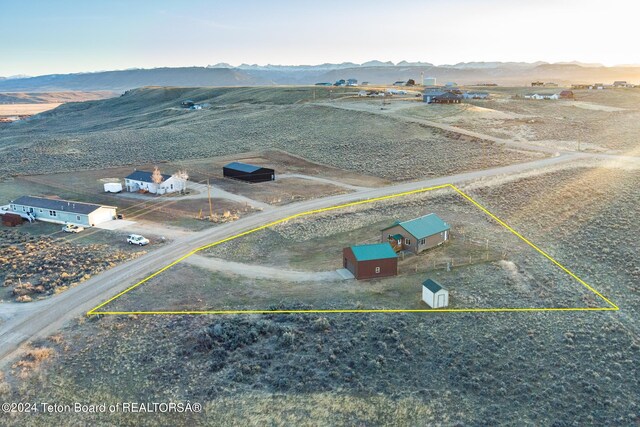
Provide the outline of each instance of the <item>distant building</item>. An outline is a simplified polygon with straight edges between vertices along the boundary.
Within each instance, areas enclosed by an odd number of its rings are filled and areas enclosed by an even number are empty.
[[[238,162],[233,162],[223,166],[223,177],[230,178],[252,183],[271,181],[275,180],[275,173],[274,169]]]
[[[445,289],[437,282],[431,279],[428,279],[422,283],[422,300],[432,308],[444,308],[448,306],[449,300],[449,292]]]
[[[191,100],[186,100],[181,102],[181,106],[184,108],[192,108],[195,104],[195,102]]]
[[[128,192],[132,192],[145,191],[154,194],[160,194],[158,195],[182,191],[186,188],[186,181],[167,174],[160,174],[163,180],[159,183],[155,183],[152,178],[153,172],[136,170],[125,178],[125,186]]]
[[[594,83],[593,85],[589,86],[589,89],[594,90],[603,90],[604,88],[604,84],[602,83]]]
[[[449,240],[450,236],[450,226],[434,213],[403,222],[396,221],[393,225],[381,230],[383,241],[388,241],[395,251],[407,250],[417,254],[423,251],[437,246]]]
[[[48,222],[63,224],[69,223],[89,227],[97,225],[104,222],[116,219],[116,207],[112,206],[92,204],[88,203],[49,198],[29,196],[23,196],[10,202],[9,207],[10,211],[18,214],[23,217]]]
[[[423,100],[430,104],[456,104],[461,102],[463,98],[462,95],[451,92],[446,92],[436,95],[429,95],[427,96],[423,95]]]
[[[423,91],[423,100],[424,102],[429,104],[433,102],[435,98],[435,97],[444,95],[446,92],[443,90],[436,88],[428,88]]]
[[[524,95],[525,100],[526,99],[543,100],[555,100],[559,99],[560,95],[556,93],[552,94],[542,94],[534,93],[532,94],[528,94]]]
[[[349,247],[343,249],[343,267],[350,271],[357,280],[385,277],[394,276],[398,275],[398,256],[389,243],[379,243],[377,244],[358,245]]]
[[[435,86],[437,81],[438,80],[434,77],[428,77],[424,79],[424,85],[427,86]]]
[[[341,80],[338,80],[332,85],[337,86],[344,86],[346,85],[346,81],[343,79],[339,79]]]
[[[626,81],[614,81],[613,86],[616,87],[627,87],[628,85]]]
[[[553,82],[548,82],[543,84],[545,85],[543,86],[548,87],[558,87],[558,84]]]
[[[539,81],[535,81],[531,83],[532,88],[533,87],[540,86],[544,86],[544,82]]]
[[[346,86],[357,86],[358,82],[358,80],[353,78],[349,78],[351,79],[347,79],[346,84]]]
[[[470,91],[466,92],[462,92],[462,97],[465,99],[485,99],[489,98],[489,94],[488,92],[474,91]]]
[[[458,85],[457,83],[453,82],[446,82],[445,85],[445,87],[449,88],[453,87],[457,87]]]
[[[333,84],[329,82],[318,82],[320,83],[315,83],[316,86],[333,86]]]
[[[406,81],[397,81],[393,83],[393,86],[404,86],[406,85]]]
[[[559,97],[562,99],[574,99],[575,97],[574,92],[570,90],[564,90],[560,93]]]
[[[369,82],[367,81],[365,81],[361,83],[361,86],[368,86],[369,84]]]

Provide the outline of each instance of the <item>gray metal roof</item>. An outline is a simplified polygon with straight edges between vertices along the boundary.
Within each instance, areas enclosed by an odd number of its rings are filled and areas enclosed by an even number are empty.
[[[80,214],[87,215],[102,207],[109,207],[114,208],[111,206],[107,206],[59,199],[55,199],[31,196],[23,196],[11,202],[13,204],[26,206],[36,208],[68,212],[76,214]]]
[[[430,290],[431,292],[435,293],[442,289],[444,289],[440,284],[435,281],[431,279],[427,279],[427,280],[423,282],[423,286]]]
[[[153,183],[152,176],[153,172],[145,171],[135,171],[124,178],[127,179],[144,182]],[[172,175],[165,174],[161,174],[163,179],[163,181],[167,181],[171,176]]]

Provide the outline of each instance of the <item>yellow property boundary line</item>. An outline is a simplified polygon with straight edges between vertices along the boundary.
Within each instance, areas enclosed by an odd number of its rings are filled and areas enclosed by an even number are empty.
[[[408,313],[441,312],[475,313],[482,312],[537,312],[560,311],[616,311],[620,308],[599,292],[534,244],[489,211],[453,184],[445,184],[437,186],[415,190],[318,209],[308,211],[292,215],[195,249],[90,310],[86,315],[186,315],[241,314],[283,314],[306,313]],[[587,307],[570,308],[562,307],[540,308],[479,308],[457,309],[320,309],[298,310],[228,310],[184,311],[96,311],[198,252],[276,225],[297,218],[334,210],[431,191],[446,188],[451,188],[490,217],[538,252],[590,291],[606,302],[610,306],[601,308]]]

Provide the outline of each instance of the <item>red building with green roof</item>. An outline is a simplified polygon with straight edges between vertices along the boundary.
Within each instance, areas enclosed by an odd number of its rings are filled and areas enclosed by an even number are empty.
[[[343,249],[343,267],[349,270],[358,280],[393,276],[398,275],[398,256],[389,243],[378,243],[376,244],[359,245],[348,247]]]

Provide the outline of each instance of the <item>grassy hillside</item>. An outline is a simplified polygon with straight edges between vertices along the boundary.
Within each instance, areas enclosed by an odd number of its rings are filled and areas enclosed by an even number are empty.
[[[0,166],[0,173],[10,175],[60,171],[228,155],[253,150],[280,149],[320,163],[397,180],[421,178],[529,160],[538,156],[530,153],[510,150],[420,125],[405,122],[364,112],[346,111],[310,104],[314,100],[329,99],[329,89],[308,87],[274,88],[257,87],[253,88],[144,88],[130,91],[117,98],[79,103],[70,103],[22,122],[17,122],[0,128],[0,149],[8,160]],[[186,99],[210,105],[202,110],[188,110],[180,107],[180,102]],[[333,89],[330,96],[337,97],[354,93],[347,89]]]

